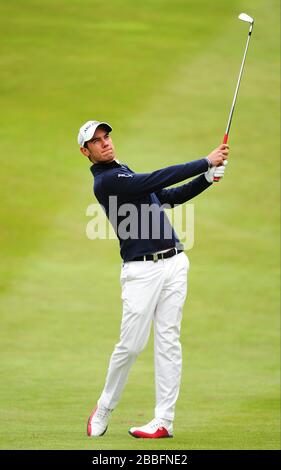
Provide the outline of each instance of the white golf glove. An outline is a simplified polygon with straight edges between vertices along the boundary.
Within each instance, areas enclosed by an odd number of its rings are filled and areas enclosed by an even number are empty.
[[[214,177],[222,178],[224,175],[225,168],[228,162],[227,160],[224,160],[223,165],[218,167],[215,166],[211,168],[204,174],[206,179],[209,183],[213,183],[214,179]]]

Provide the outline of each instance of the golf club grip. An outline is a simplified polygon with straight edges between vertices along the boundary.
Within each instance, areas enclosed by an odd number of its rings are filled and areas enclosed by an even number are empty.
[[[228,140],[228,135],[227,132],[224,136],[223,140],[223,144],[226,144]],[[213,179],[214,182],[219,182],[221,178],[219,177],[214,177],[214,181]]]
[[[223,144],[226,144],[228,140],[228,135],[227,133],[224,135]]]

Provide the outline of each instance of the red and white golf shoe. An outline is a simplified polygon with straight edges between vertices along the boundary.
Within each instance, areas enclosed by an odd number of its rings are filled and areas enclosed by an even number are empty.
[[[107,429],[110,416],[110,414],[112,410],[100,405],[97,405],[90,416],[88,421],[87,428],[87,435],[91,437],[95,437],[104,435]]]
[[[172,422],[167,421],[159,418],[155,418],[150,422],[148,424],[141,427],[134,427],[129,430],[129,434],[136,438],[149,438],[153,439],[160,438],[169,438],[173,437],[173,427]]]

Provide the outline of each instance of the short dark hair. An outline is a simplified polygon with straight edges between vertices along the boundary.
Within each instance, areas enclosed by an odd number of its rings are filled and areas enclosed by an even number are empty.
[[[88,144],[86,141],[83,146],[84,148],[88,149]]]

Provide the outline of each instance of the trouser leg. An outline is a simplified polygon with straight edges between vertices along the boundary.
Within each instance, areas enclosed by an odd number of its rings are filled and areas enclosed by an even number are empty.
[[[116,406],[126,383],[130,369],[138,354],[143,350],[147,343],[150,332],[151,324],[164,280],[163,270],[160,265],[156,266],[152,264],[154,262],[133,262],[126,263],[122,269],[121,276],[123,308],[123,313],[121,327],[120,341],[116,345],[110,360],[105,386],[98,403],[112,409]]]
[[[183,253],[175,256],[171,259],[165,260],[166,270],[166,278],[158,303],[154,319],[154,346],[156,398],[155,417],[170,420],[174,420],[175,410],[175,405],[178,397],[180,385],[182,365],[182,354],[180,340],[180,331],[183,306],[185,301],[187,289],[187,274],[189,266],[189,262],[185,254]]]

